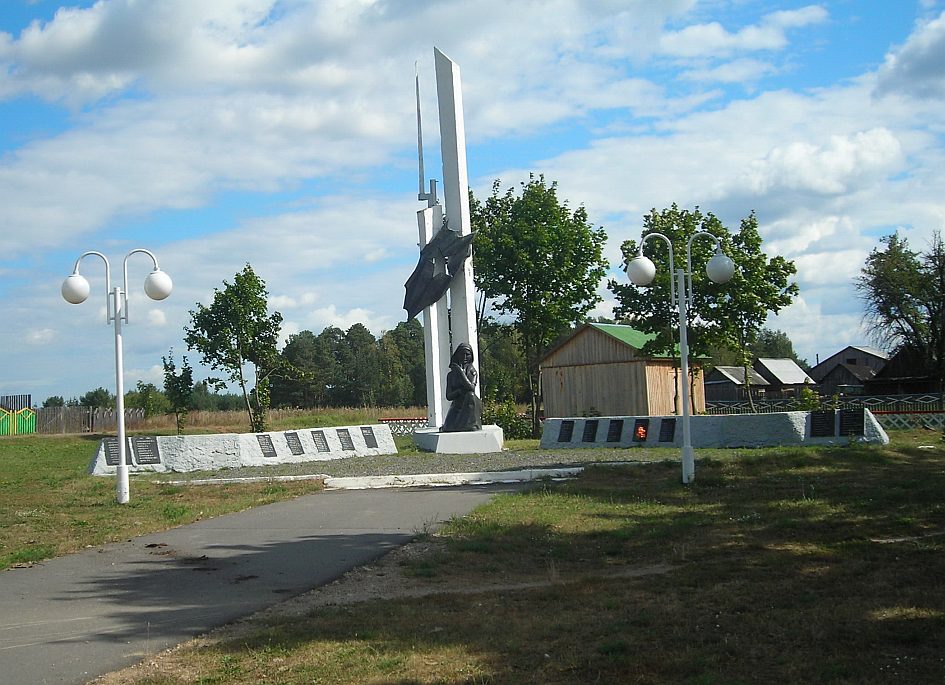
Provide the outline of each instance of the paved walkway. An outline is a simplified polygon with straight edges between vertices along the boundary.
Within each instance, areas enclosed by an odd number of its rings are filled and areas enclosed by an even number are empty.
[[[325,492],[265,506],[47,561],[30,568],[0,571],[0,680],[4,685],[81,684],[97,676],[131,664],[210,629],[326,583],[412,539],[420,531],[433,528],[452,517],[464,515],[496,493],[498,486]]]

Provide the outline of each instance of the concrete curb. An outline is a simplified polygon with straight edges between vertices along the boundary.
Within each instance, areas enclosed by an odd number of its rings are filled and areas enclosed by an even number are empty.
[[[324,474],[293,475],[265,477],[259,476],[245,477],[152,481],[160,484],[181,485],[202,485],[265,482],[282,482],[308,480],[322,480],[327,490],[352,490],[421,487],[444,487],[470,485],[481,485],[526,482],[546,478],[562,480],[576,477],[589,466],[641,465],[660,462],[615,461],[589,463],[574,467],[555,467],[489,472],[470,472],[392,475],[353,477],[335,477]]]
[[[281,482],[307,480],[323,480],[326,488],[336,490],[353,490],[416,487],[440,487],[523,482],[545,478],[560,479],[574,478],[586,468],[582,467],[544,468],[511,471],[421,474],[411,474],[357,477],[333,477],[323,474],[317,474],[290,476],[221,478],[217,479],[164,480],[154,481],[163,484],[186,485],[229,484],[259,482]]]
[[[584,467],[534,469],[515,471],[456,473],[416,474],[358,477],[325,477],[325,485],[326,489],[365,489],[407,487],[438,487],[468,485],[478,485],[522,482],[546,478],[559,479],[573,478],[584,470]]]

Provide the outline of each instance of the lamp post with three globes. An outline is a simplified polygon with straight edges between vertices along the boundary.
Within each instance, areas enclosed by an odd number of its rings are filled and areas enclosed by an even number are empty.
[[[157,259],[149,250],[138,248],[130,251],[124,258],[122,287],[117,285],[111,290],[111,278],[109,261],[101,252],[88,251],[79,256],[75,263],[73,273],[64,280],[61,289],[62,297],[71,304],[80,304],[86,300],[90,292],[89,282],[79,272],[80,261],[86,256],[93,255],[100,257],[105,264],[106,310],[106,323],[114,323],[116,386],[117,437],[119,457],[116,472],[116,491],[118,504],[126,504],[130,499],[129,477],[126,456],[127,447],[125,435],[122,333],[122,322],[128,323],[128,258],[135,253],[147,254],[153,262],[153,269],[144,281],[144,290],[151,299],[159,301],[169,297],[173,286],[171,278],[159,268]]]
[[[687,246],[687,269],[675,269],[674,278],[670,278],[670,298],[676,304],[680,337],[680,364],[681,368],[683,441],[682,452],[682,483],[689,484],[695,477],[694,454],[691,442],[689,383],[688,340],[687,322],[688,318],[688,308],[693,303],[692,278],[692,244],[694,239],[701,236],[711,238],[715,244],[716,251],[705,267],[707,275],[714,283],[724,284],[734,276],[734,263],[722,250],[718,237],[706,231],[697,231],[689,238]],[[626,266],[626,274],[635,285],[646,286],[653,282],[656,271],[654,263],[642,253],[647,240],[654,237],[662,239],[668,246],[670,268],[675,266],[672,242],[665,234],[655,232],[644,235],[640,241],[638,254]]]

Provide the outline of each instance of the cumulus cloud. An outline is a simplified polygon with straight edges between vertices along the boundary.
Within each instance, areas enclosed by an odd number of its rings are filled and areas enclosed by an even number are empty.
[[[828,17],[827,11],[821,6],[811,5],[795,10],[774,12],[765,16],[759,24],[744,27],[734,32],[727,31],[719,22],[690,25],[678,31],[665,33],[660,40],[661,51],[668,55],[687,58],[705,56],[719,57],[735,53],[768,50],[780,50],[788,45],[787,30],[825,21]]]
[[[885,61],[879,72],[876,85],[876,95],[880,97],[893,94],[901,94],[922,99],[945,99],[945,11],[935,19],[920,25],[902,47],[887,54]]]
[[[768,193],[777,188],[808,191],[821,194],[838,194],[848,192],[852,184],[865,177],[870,178],[893,171],[902,160],[902,149],[896,137],[886,128],[879,128],[845,136],[832,135],[828,142],[820,145],[808,142],[797,142],[773,148],[763,160],[755,161],[739,180],[739,184],[758,194]]]

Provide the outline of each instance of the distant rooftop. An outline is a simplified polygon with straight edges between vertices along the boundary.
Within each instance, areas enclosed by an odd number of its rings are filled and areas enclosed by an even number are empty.
[[[794,360],[787,358],[757,358],[756,363],[762,366],[766,369],[781,383],[785,385],[790,385],[809,384],[814,385],[815,383],[802,368],[798,366]]]

